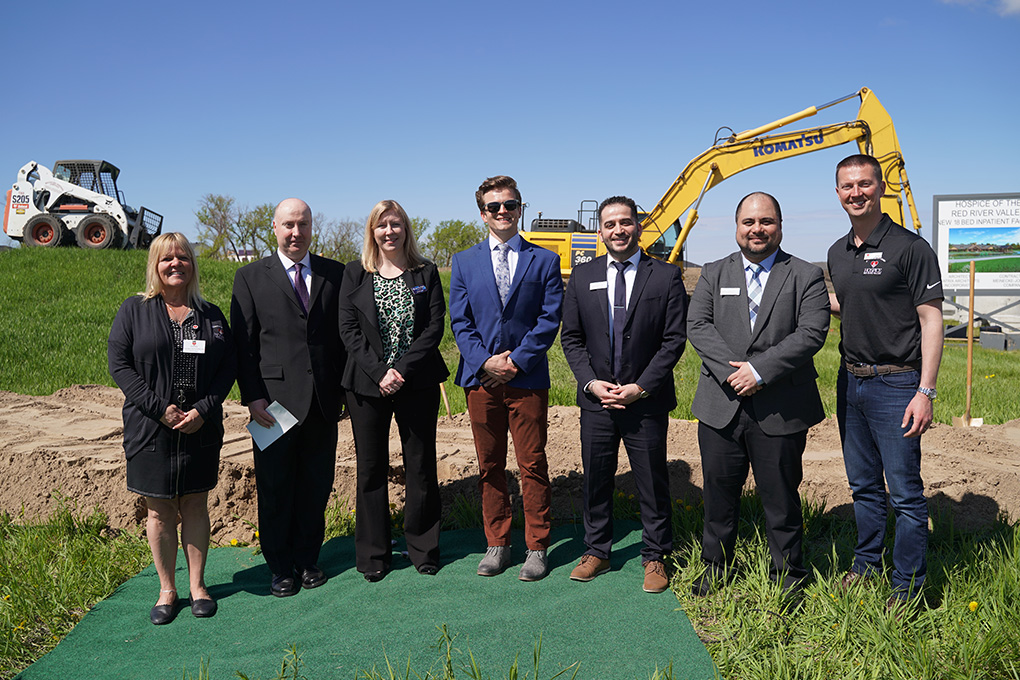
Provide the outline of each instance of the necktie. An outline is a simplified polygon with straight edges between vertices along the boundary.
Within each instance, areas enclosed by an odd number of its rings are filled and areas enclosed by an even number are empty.
[[[623,341],[627,310],[626,297],[626,284],[624,273],[627,267],[631,264],[628,260],[624,262],[612,262],[612,266],[617,269],[614,295],[613,312],[613,375],[619,380],[623,362],[622,357]]]
[[[759,277],[764,268],[759,264],[751,264],[750,267],[752,274],[751,280],[748,286],[748,297],[749,311],[751,330],[753,331],[760,303],[762,291],[762,286]]]
[[[504,243],[500,243],[496,247],[498,254],[497,264],[495,270],[495,275],[497,287],[502,304],[505,306],[510,289],[510,272],[509,268],[508,255],[510,248],[508,244]]]
[[[298,300],[303,311],[307,314],[309,301],[309,295],[302,271],[303,267],[302,263],[296,263],[294,269],[294,275],[293,286]]]

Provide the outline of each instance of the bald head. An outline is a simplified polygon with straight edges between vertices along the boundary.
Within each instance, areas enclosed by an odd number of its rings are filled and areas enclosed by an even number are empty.
[[[310,207],[302,200],[295,198],[289,198],[279,202],[274,211],[273,230],[277,240],[279,251],[291,260],[297,262],[303,259],[309,248],[312,236],[312,215]]]

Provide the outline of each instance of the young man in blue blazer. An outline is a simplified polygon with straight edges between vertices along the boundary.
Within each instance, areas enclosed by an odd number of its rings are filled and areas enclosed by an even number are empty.
[[[511,509],[506,481],[507,431],[512,435],[519,469],[525,520],[526,558],[520,572],[520,580],[536,582],[548,574],[546,551],[549,543],[551,490],[546,455],[549,373],[546,353],[555,339],[559,326],[563,291],[558,255],[523,239],[518,233],[522,197],[513,178],[497,175],[484,181],[476,193],[476,201],[489,234],[486,240],[453,256],[450,290],[451,325],[461,356],[455,382],[464,388],[479,464],[479,478],[487,551],[478,568],[478,575],[495,576],[510,566]]]

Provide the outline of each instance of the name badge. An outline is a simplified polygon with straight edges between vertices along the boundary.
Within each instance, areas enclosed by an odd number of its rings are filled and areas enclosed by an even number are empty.
[[[416,285],[411,288],[411,292],[414,294],[418,294],[426,292],[426,286],[422,285]]]
[[[863,257],[864,260],[873,259],[881,259],[884,254],[880,251],[877,252],[865,253]]]
[[[185,339],[183,342],[183,353],[204,354],[205,352],[205,340],[191,340]]]
[[[741,289],[733,287],[723,287],[720,291],[720,296],[739,296],[741,293]]]
[[[599,290],[608,288],[608,281],[596,281],[589,284],[589,290]]]

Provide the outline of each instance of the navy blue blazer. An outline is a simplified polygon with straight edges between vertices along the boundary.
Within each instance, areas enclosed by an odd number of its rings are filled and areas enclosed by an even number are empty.
[[[340,292],[339,324],[341,338],[347,350],[347,360],[341,383],[345,389],[367,396],[379,397],[379,383],[390,367],[383,361],[383,347],[379,328],[372,273],[366,272],[360,261],[352,261],[346,265]],[[414,308],[413,340],[409,349],[393,366],[405,380],[404,389],[419,389],[443,382],[450,374],[438,348],[444,334],[446,305],[439,275],[435,264],[428,262],[421,267],[404,272],[402,278],[412,293]]]
[[[555,340],[560,323],[563,294],[559,257],[550,251],[523,239],[514,276],[505,308],[501,303],[495,281],[491,255],[487,239],[453,256],[450,293],[451,326],[461,355],[455,382],[462,387],[480,386],[479,374],[485,361],[494,355],[510,350],[510,358],[520,370],[508,386],[527,389],[548,389],[550,385],[547,352]]]

